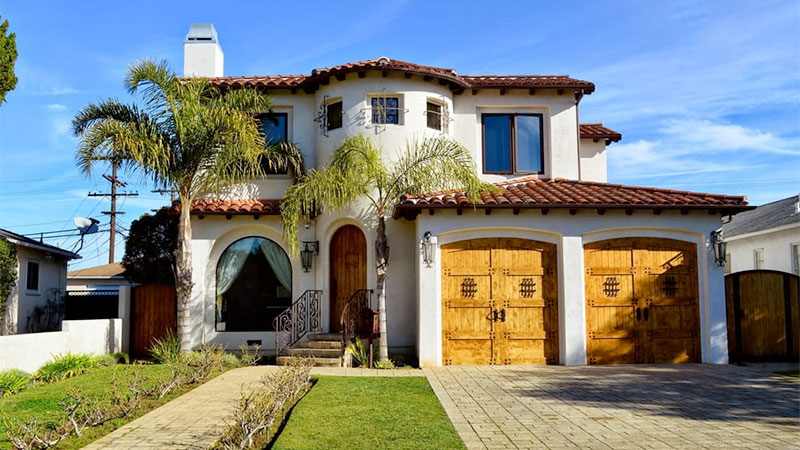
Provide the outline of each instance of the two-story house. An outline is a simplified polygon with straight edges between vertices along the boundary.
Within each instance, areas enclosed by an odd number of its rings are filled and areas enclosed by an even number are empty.
[[[655,362],[728,362],[723,270],[715,261],[709,235],[720,226],[720,218],[749,208],[744,197],[678,191],[606,183],[606,147],[622,136],[600,124],[579,124],[579,103],[596,88],[593,83],[563,75],[464,75],[452,70],[399,61],[384,57],[315,70],[301,75],[223,76],[223,53],[211,24],[194,24],[185,42],[184,75],[208,77],[223,89],[256,88],[272,96],[275,107],[262,121],[268,138],[295,142],[302,150],[308,167],[322,167],[346,136],[364,134],[391,153],[424,136],[448,136],[470,150],[482,179],[498,184],[498,192],[483,195],[483,203],[472,205],[461,192],[407,193],[388,225],[391,273],[386,286],[389,352],[415,354],[422,366],[458,364],[585,364]],[[322,330],[338,333],[343,304],[356,290],[374,288],[374,227],[364,219],[363,204],[355,204],[337,213],[323,213],[301,225],[302,257],[292,257],[282,237],[279,202],[291,181],[288,175],[277,174],[238,187],[226,195],[197,201],[192,207],[194,289],[192,299],[193,342],[218,342],[233,348],[257,340],[267,349],[276,342],[272,319],[308,291],[322,291],[312,308],[321,308]]]

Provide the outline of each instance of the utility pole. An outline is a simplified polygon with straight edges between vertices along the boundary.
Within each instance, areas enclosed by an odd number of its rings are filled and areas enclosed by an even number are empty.
[[[109,264],[114,263],[115,257],[114,253],[115,247],[116,223],[116,215],[126,213],[123,211],[117,211],[116,204],[117,197],[138,196],[137,192],[129,193],[117,193],[117,187],[123,188],[127,186],[126,182],[119,181],[117,177],[117,161],[112,161],[112,172],[111,176],[104,174],[103,177],[111,183],[111,193],[89,193],[88,197],[95,197],[110,196],[111,200],[111,207],[110,211],[102,211],[102,214],[109,215],[110,219],[109,257]]]

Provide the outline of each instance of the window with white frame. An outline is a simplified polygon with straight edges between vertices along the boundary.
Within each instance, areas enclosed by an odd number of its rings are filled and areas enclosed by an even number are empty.
[[[39,292],[39,269],[40,265],[38,261],[28,261],[26,269],[26,290],[32,292]]]
[[[444,133],[448,132],[449,118],[447,107],[445,103],[429,99],[426,103],[426,119],[428,128],[440,131]]]
[[[383,95],[371,95],[370,98],[371,123],[377,125],[383,125],[390,124],[401,125],[403,121],[403,114],[404,110],[402,106],[403,101],[401,95],[395,94],[387,94]]]
[[[800,275],[800,243],[795,243],[791,245],[792,269],[794,274]]]
[[[756,270],[765,268],[764,248],[754,249],[754,267]]]

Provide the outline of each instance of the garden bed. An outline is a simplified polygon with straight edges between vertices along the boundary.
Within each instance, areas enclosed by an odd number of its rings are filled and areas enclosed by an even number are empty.
[[[321,448],[330,449],[370,449],[381,448],[404,449],[461,449],[465,448],[425,377],[355,377],[319,376],[316,384],[293,409],[272,448],[281,450]]]

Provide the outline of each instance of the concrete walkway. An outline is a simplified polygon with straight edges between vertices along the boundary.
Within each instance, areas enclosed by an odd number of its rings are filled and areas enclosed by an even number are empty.
[[[259,381],[265,374],[280,369],[275,366],[256,366],[231,370],[129,423],[85,447],[87,449],[205,449],[217,440],[219,431],[224,424],[224,419],[232,413],[234,405],[239,400],[242,386],[248,387]],[[319,367],[312,370],[313,375],[363,376],[424,376],[420,370],[406,370],[402,369],[390,370]]]
[[[643,448],[772,448],[777,449],[800,448],[800,381],[771,372],[782,367],[770,365],[751,367],[705,365],[634,365],[574,367],[545,366],[443,367],[423,370],[457,430],[469,449],[564,448],[616,449]]]

